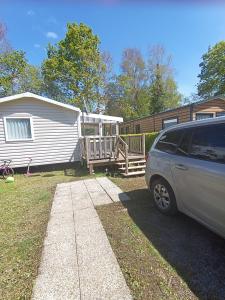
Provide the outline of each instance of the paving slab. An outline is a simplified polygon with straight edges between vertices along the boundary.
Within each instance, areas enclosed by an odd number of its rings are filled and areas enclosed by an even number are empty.
[[[106,177],[98,177],[100,178],[96,178],[96,179],[101,186],[104,190],[109,196],[112,200],[113,202],[126,201],[130,200],[130,197],[117,186],[110,180]]]
[[[87,189],[89,193],[94,206],[103,205],[112,203],[112,200],[99,183],[96,179],[90,179],[84,181]]]
[[[69,183],[61,184],[57,186],[47,229],[39,272],[34,286],[32,300],[65,300],[128,300],[132,299],[131,295],[100,220],[94,206],[112,203],[121,199],[121,195],[125,194],[113,183],[107,178],[99,178],[85,180]]]

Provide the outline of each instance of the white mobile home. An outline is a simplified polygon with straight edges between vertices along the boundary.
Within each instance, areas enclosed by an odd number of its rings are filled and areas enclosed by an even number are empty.
[[[30,158],[32,158],[32,165],[43,165],[73,162],[80,161],[81,157],[79,138],[82,137],[82,132],[86,135],[98,135],[118,133],[118,123],[123,121],[122,118],[93,114],[82,114],[79,108],[30,93],[24,93],[6,97],[0,99],[0,160],[11,159],[13,167],[22,167],[26,166]]]

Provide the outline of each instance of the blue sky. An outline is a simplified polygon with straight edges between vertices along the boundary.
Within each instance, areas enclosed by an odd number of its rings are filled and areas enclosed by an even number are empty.
[[[163,2],[159,4],[139,1],[118,1],[112,0],[85,2],[81,2],[69,0],[59,1],[35,1],[29,0],[20,1],[0,0],[0,20],[6,24],[8,29],[8,38],[14,48],[24,50],[30,63],[38,65],[46,56],[45,49],[48,43],[55,43],[65,36],[67,22],[83,22],[90,26],[99,37],[101,41],[101,49],[110,52],[113,58],[115,72],[119,72],[122,50],[127,47],[138,47],[146,57],[150,46],[159,43],[164,45],[168,53],[172,54],[174,66],[176,70],[175,76],[180,92],[187,96],[196,91],[197,77],[202,54],[206,52],[209,45],[213,45],[221,40],[225,40],[225,4],[190,4],[170,4]]]

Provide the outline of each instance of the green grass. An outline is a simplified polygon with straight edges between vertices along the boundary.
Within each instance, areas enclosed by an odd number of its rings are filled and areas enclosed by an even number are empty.
[[[7,183],[0,179],[0,299],[8,300],[9,299],[30,299],[32,291],[33,282],[36,277],[41,255],[42,247],[48,221],[50,210],[55,189],[57,183],[73,181],[88,176],[86,172],[80,169],[75,172],[72,170],[67,170],[66,175],[61,171],[45,173],[40,173],[40,176],[28,177],[21,175],[16,175],[14,183]]]
[[[156,211],[153,206],[143,177],[136,178],[111,178],[122,190],[126,191],[132,200],[123,203],[116,203],[97,207],[97,210],[112,247],[134,299],[140,300],[153,299],[187,299],[194,300],[196,298],[186,283],[178,273],[175,267],[166,260],[167,247],[164,245],[164,241],[170,243],[170,234],[167,233],[163,234],[163,230],[171,226],[172,218],[167,218]],[[175,225],[172,234],[176,234],[177,227]]]

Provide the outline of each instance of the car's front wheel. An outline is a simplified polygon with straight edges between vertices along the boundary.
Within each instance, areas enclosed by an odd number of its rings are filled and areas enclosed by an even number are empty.
[[[151,186],[151,190],[153,197],[155,206],[156,206],[158,210],[167,215],[172,215],[176,214],[178,210],[177,209],[176,199],[173,190],[167,181],[162,178],[159,178],[154,181]]]

